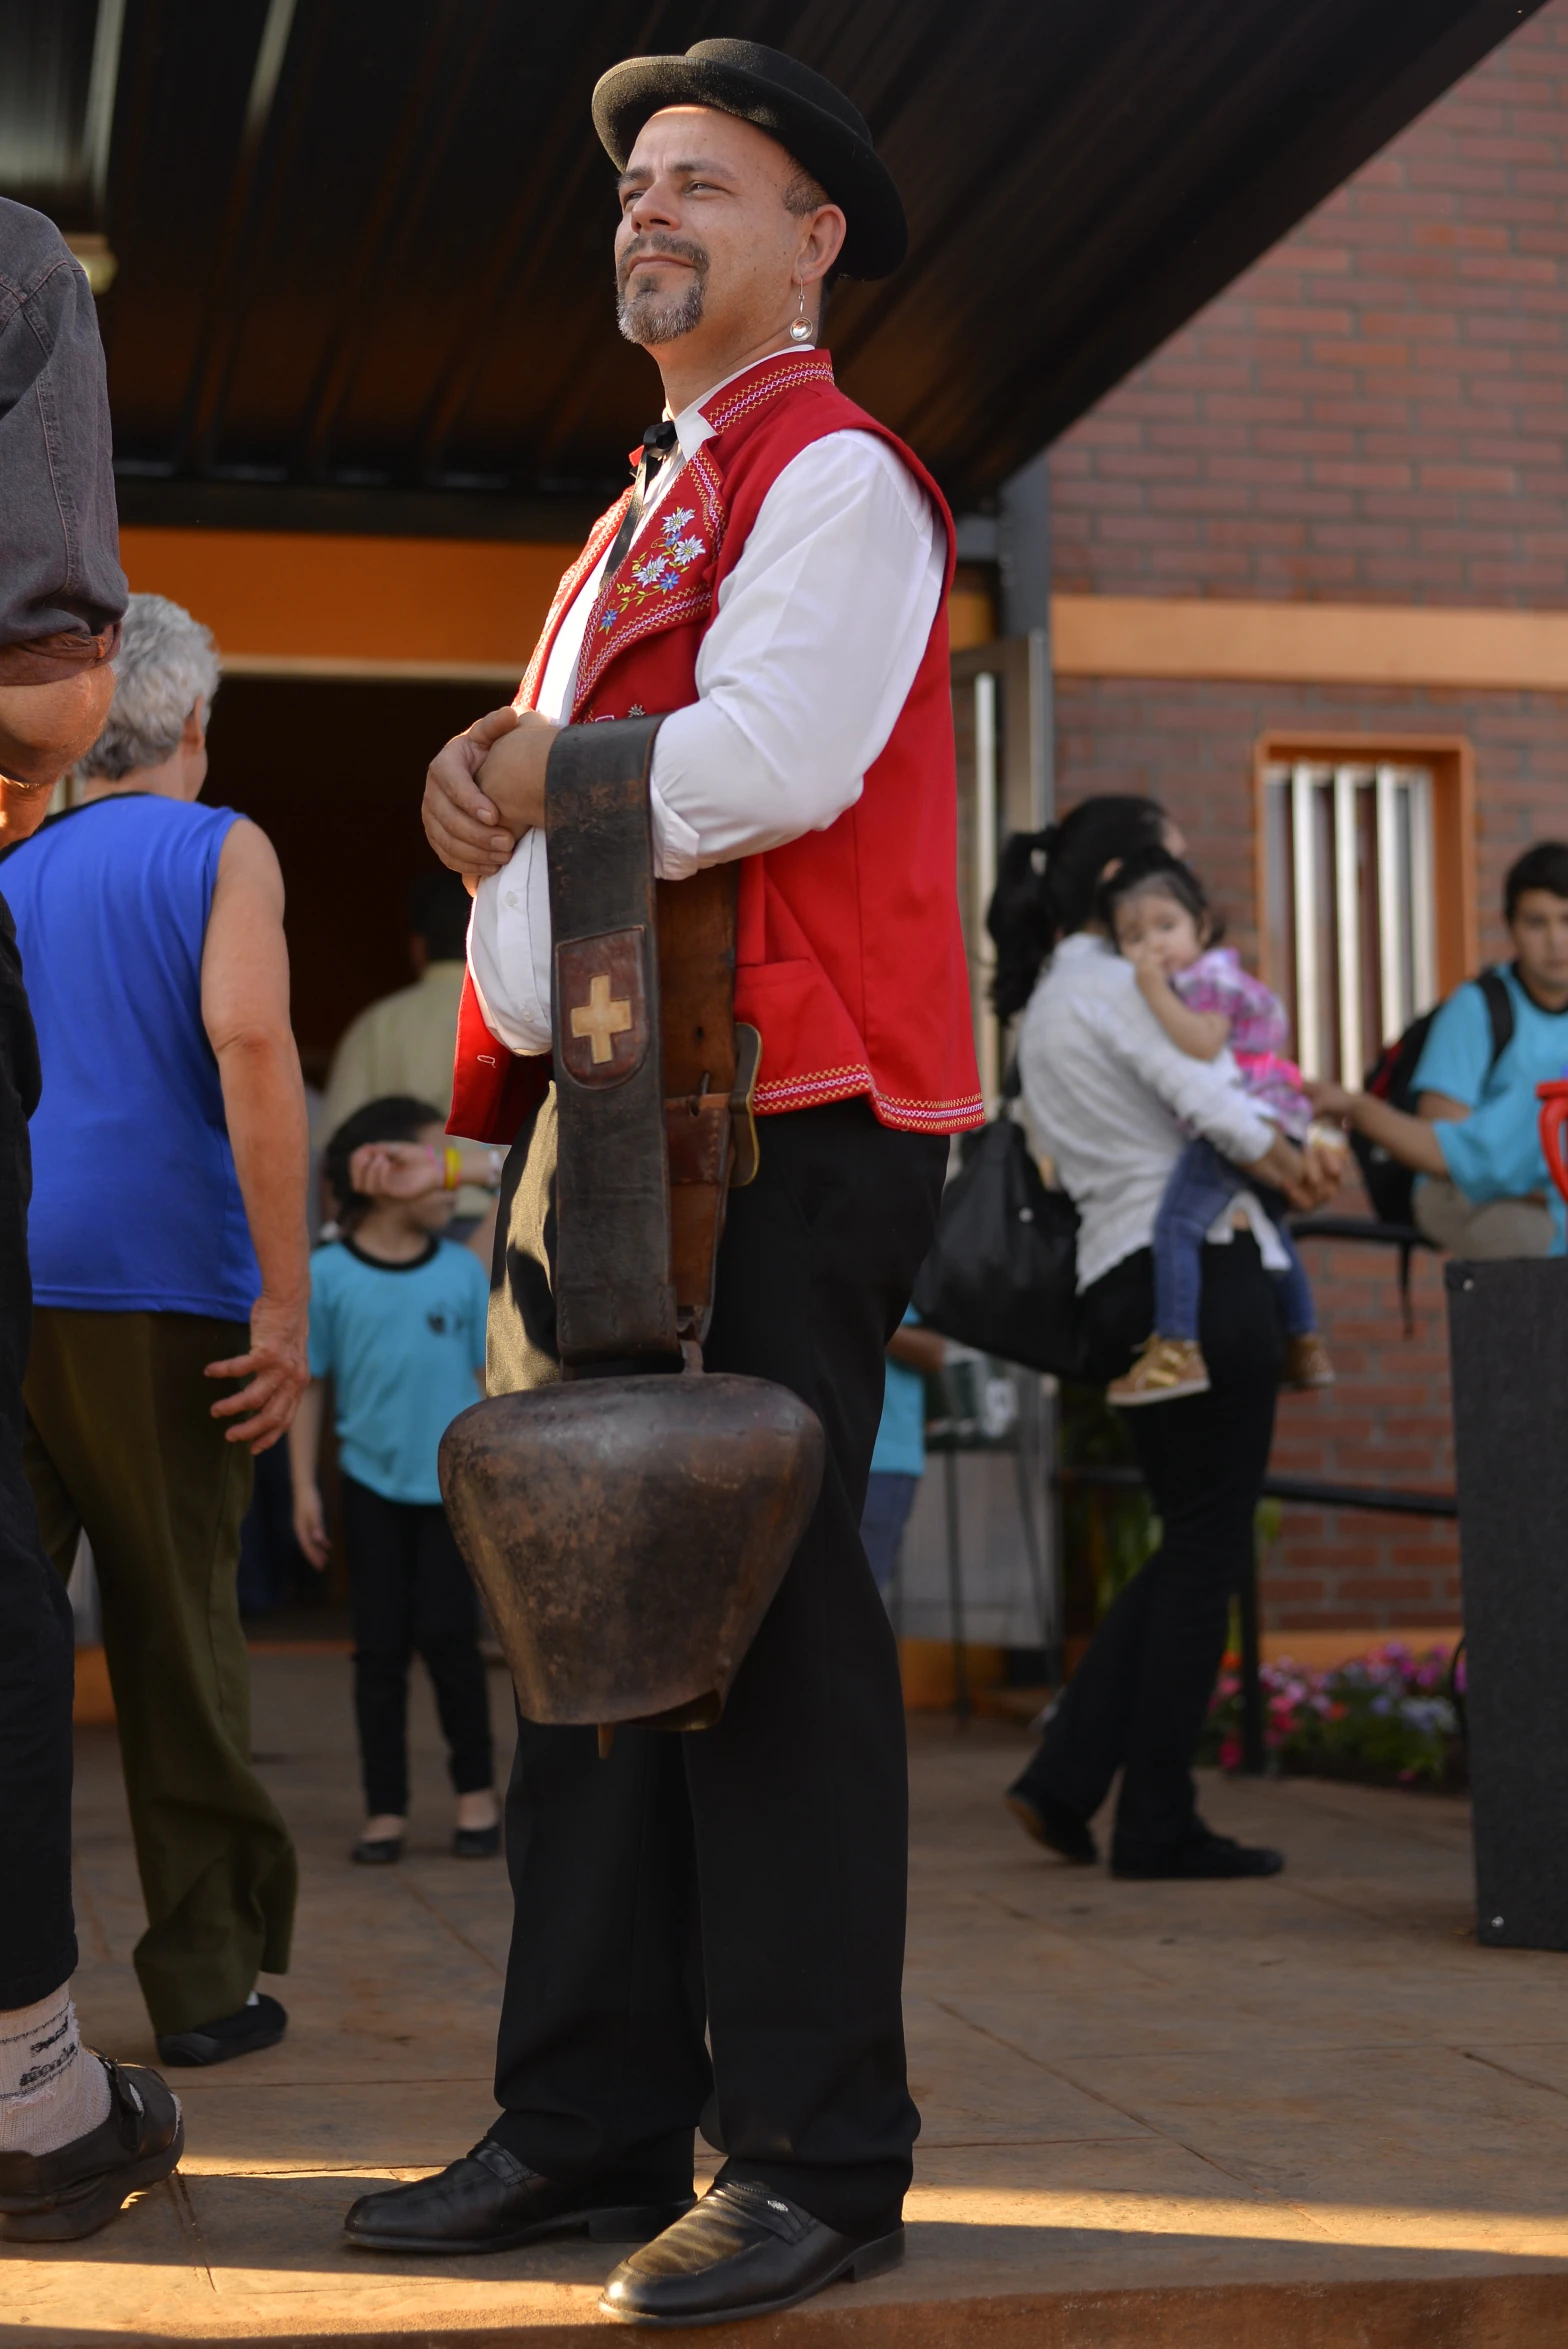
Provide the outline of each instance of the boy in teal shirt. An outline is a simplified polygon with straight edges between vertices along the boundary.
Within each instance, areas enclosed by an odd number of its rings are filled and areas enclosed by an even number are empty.
[[[1416,1222],[1433,1243],[1472,1260],[1564,1254],[1564,1207],[1549,1180],[1538,1140],[1537,1083],[1568,1074],[1568,844],[1542,841],[1518,858],[1505,877],[1504,911],[1515,960],[1498,968],[1512,1012],[1512,1035],[1495,1056],[1492,1021],[1481,986],[1463,984],[1435,1014],[1413,1080],[1419,1112],[1415,1117],[1369,1095],[1326,1083],[1308,1088],[1321,1114],[1338,1115],[1419,1175],[1413,1202]]]

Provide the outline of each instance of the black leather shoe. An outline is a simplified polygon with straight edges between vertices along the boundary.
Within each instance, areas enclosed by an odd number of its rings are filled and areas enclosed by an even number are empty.
[[[904,2254],[903,2226],[866,2240],[837,2233],[768,2186],[748,2181],[720,2181],[678,2222],[618,2266],[607,2282],[599,2310],[623,2321],[658,2328],[712,2324],[787,2309],[838,2280],[862,2280],[900,2264]]]
[[[123,2066],[85,2051],[79,2060],[102,2062],[109,2079],[111,2110],[103,2122],[83,2136],[43,2155],[0,2152],[0,2241],[55,2241],[75,2239],[99,2230],[115,2216],[131,2193],[159,2182],[176,2167],[183,2149],[183,2123],[178,2101],[153,2069]]]
[[[1023,1778],[1014,1784],[1005,1797],[1007,1807],[1031,1838],[1076,1865],[1093,1865],[1098,1857],[1098,1847],[1086,1822],[1059,1800]]]
[[[1219,1880],[1268,1877],[1279,1873],[1285,1865],[1283,1853],[1268,1847],[1249,1847],[1205,1830],[1175,1845],[1131,1846],[1112,1844],[1111,1873],[1118,1878],[1137,1880]]]
[[[254,1994],[247,2004],[229,2015],[178,2032],[157,2034],[156,2043],[161,2062],[173,2067],[206,2067],[269,2048],[282,2041],[287,2028],[287,2013],[279,2001],[266,1994]]]
[[[643,2204],[596,2199],[592,2182],[563,2186],[531,2170],[494,2139],[486,2138],[436,2176],[360,2198],[349,2210],[343,2223],[348,2243],[369,2250],[461,2255],[505,2250],[550,2236],[579,2233],[600,2241],[643,2242],[665,2230],[691,2206],[690,2194]]]

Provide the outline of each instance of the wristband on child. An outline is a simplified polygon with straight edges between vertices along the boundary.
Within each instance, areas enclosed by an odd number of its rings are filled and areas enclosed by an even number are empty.
[[[443,1186],[446,1191],[455,1191],[460,1185],[462,1178],[462,1162],[460,1150],[454,1145],[447,1145],[443,1152]]]

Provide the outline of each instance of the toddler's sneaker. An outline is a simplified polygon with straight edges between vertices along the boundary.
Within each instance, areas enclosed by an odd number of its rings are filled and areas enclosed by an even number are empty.
[[[1211,1382],[1198,1341],[1160,1337],[1152,1336],[1129,1371],[1106,1388],[1107,1401],[1123,1408],[1172,1400],[1208,1392]]]
[[[1335,1384],[1335,1373],[1329,1353],[1320,1335],[1313,1331],[1290,1338],[1287,1343],[1284,1370],[1284,1383],[1293,1389],[1304,1390],[1327,1389]]]

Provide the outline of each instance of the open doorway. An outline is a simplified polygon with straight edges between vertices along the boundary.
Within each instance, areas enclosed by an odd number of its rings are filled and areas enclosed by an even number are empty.
[[[363,1007],[410,981],[408,897],[416,876],[435,867],[419,818],[425,767],[441,743],[508,697],[495,681],[425,683],[239,676],[225,678],[212,713],[207,804],[237,808],[262,826],[278,851],[285,881],[295,1029],[308,1082],[322,1085],[333,1047],[350,1021]]]

